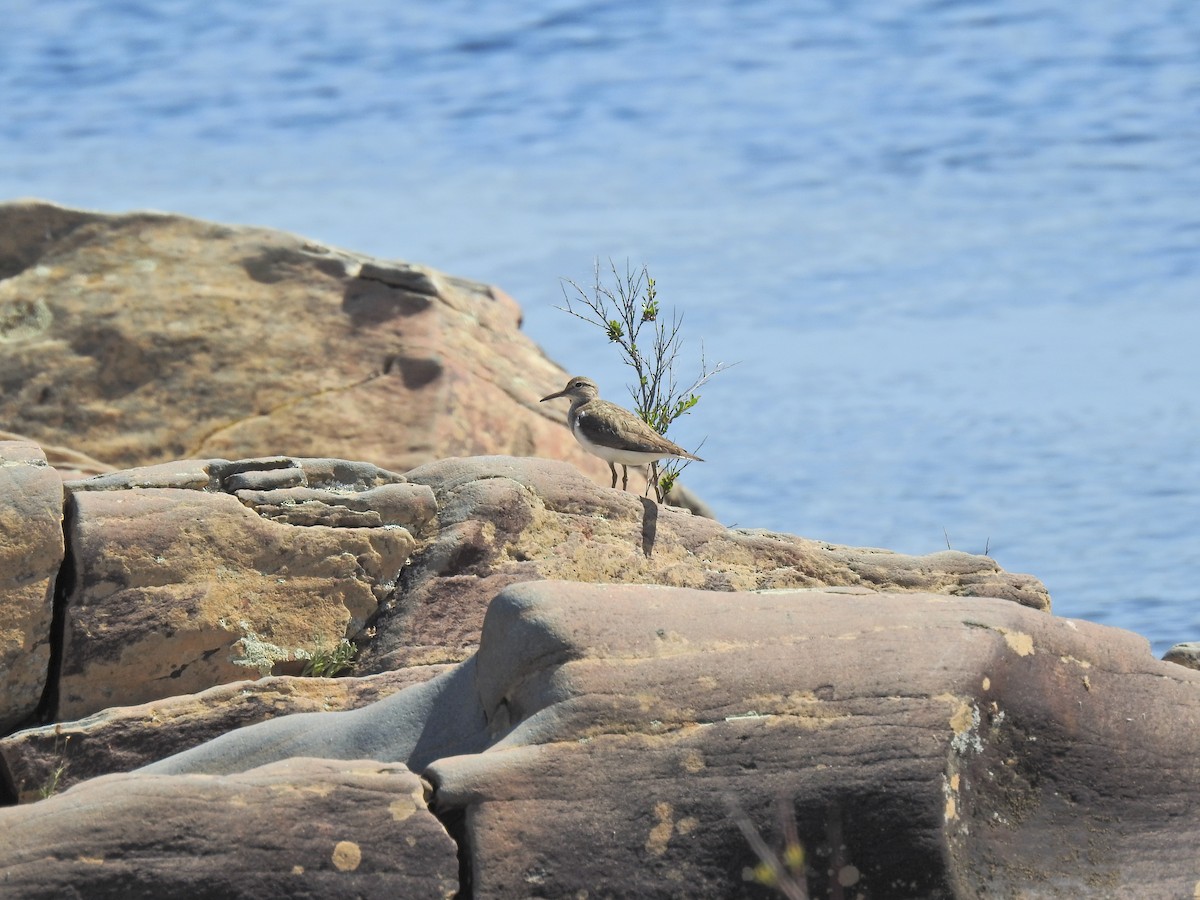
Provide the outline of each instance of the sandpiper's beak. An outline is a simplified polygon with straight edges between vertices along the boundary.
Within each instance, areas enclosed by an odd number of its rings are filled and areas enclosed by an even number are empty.
[[[549,400],[558,398],[566,396],[567,392],[565,388],[564,390],[554,393],[542,398],[539,402],[545,402]]]

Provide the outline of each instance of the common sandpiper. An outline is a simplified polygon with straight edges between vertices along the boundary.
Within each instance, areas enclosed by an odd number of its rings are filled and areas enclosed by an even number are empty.
[[[567,417],[571,433],[586,451],[608,462],[612,476],[612,487],[616,488],[617,476],[615,464],[621,464],[623,471],[622,488],[627,490],[628,466],[643,466],[665,458],[675,458],[704,461],[699,457],[686,451],[661,435],[634,413],[613,403],[600,399],[597,384],[587,377],[573,376],[563,390],[544,397],[541,402],[563,397],[570,398],[571,402]]]

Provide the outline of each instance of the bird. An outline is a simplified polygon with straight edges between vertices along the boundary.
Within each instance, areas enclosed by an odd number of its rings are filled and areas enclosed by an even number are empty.
[[[650,464],[664,458],[679,458],[703,462],[701,458],[688,452],[659,434],[636,414],[616,404],[600,399],[598,387],[594,381],[584,376],[571,376],[564,389],[542,398],[540,402],[566,397],[572,401],[567,416],[570,431],[584,450],[608,462],[612,477],[612,488],[616,488],[617,474],[614,464],[621,463],[623,471],[622,488],[627,490],[629,465],[640,466]]]

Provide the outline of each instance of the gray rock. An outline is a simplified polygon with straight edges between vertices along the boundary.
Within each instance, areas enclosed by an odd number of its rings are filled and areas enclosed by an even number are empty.
[[[235,729],[281,716],[305,712],[326,712],[363,707],[412,685],[427,681],[449,668],[436,666],[394,671],[366,677],[327,678],[276,676],[219,685],[197,694],[170,697],[135,706],[110,707],[85,718],[25,729],[0,739],[0,784],[10,784],[19,803],[35,802],[51,789],[59,791],[96,776],[129,771],[200,745]]]
[[[167,758],[138,770],[158,774],[180,774],[185,773],[230,774],[296,756],[318,755],[331,759],[367,758],[404,763],[416,771],[443,756],[482,751],[488,742],[488,729],[478,697],[474,660],[470,660],[424,683],[410,687],[366,707],[342,712],[294,714],[233,731],[198,747]]]
[[[305,482],[303,470],[297,466],[290,466],[263,470],[247,471],[229,475],[223,479],[222,488],[230,493],[251,492],[263,492],[279,489],[293,488]]]
[[[211,459],[179,460],[104,473],[81,479],[66,482],[67,489],[73,492],[90,491],[103,491],[159,488],[204,491],[220,490],[221,467],[228,464],[227,460]]]
[[[1164,661],[1170,662],[1190,668],[1200,670],[1200,642],[1186,642],[1173,645],[1163,657]]]

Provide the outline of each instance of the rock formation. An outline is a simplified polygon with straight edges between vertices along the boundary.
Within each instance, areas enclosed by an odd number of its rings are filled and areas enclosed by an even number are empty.
[[[160,465],[71,483],[67,511],[71,577],[63,579],[63,663],[57,685],[57,717],[76,718],[108,707],[198,691],[215,684],[279,672],[342,639],[359,633],[392,590],[417,541],[413,536],[434,514],[432,492],[372,465],[326,460],[269,459],[237,462],[212,460]]]
[[[413,684],[423,683],[447,670],[450,666],[427,666],[393,671],[371,676],[330,678],[269,676],[253,681],[238,681],[214,686],[197,694],[176,696],[132,706],[114,706],[81,719],[27,728],[0,739],[0,767],[19,803],[33,802],[99,775],[130,771],[177,752],[185,751],[240,727],[299,712],[326,712],[363,707]]]
[[[4,855],[0,872],[0,895],[33,900],[78,896],[92,898],[160,897],[181,898],[291,898],[312,896],[453,898],[459,884],[455,843],[425,806],[425,785],[402,765],[366,760],[293,759],[223,779],[206,776],[163,777],[115,775],[90,780],[53,801],[57,812],[42,816],[35,805],[6,812],[4,825],[18,838]]]
[[[741,895],[756,858],[735,823],[743,815],[773,841],[782,797],[810,854],[809,886],[818,897],[839,879],[863,896],[1094,895],[1168,896],[1195,882],[1188,856],[1160,852],[1172,840],[1192,841],[1200,823],[1185,811],[1198,788],[1188,711],[1200,705],[1200,673],[1150,658],[1145,641],[1124,631],[1052,617],[1044,588],[1033,578],[1002,572],[991,559],[950,552],[918,557],[735,529],[595,484],[561,462],[501,457],[438,461],[399,476],[366,463],[282,458],[183,461],[66,482],[66,564],[58,581],[60,644],[42,711],[57,721],[0,739],[6,784],[23,805],[0,813],[15,840],[0,855],[0,876],[23,896],[58,896],[65,888],[114,897],[130,883],[156,885],[178,896],[203,896],[202,883],[241,897],[267,890],[252,868],[276,877],[279,891],[348,889],[365,896],[443,896],[461,886],[470,896]],[[245,611],[282,630],[296,609],[363,643],[359,677],[334,681],[282,675],[236,683],[268,625],[225,627],[201,613],[215,597],[257,596]],[[228,864],[234,845],[259,820],[225,822],[258,802],[343,827],[273,839],[274,863]],[[190,697],[147,688],[146,671],[188,658],[184,674],[164,681],[208,690]],[[353,808],[370,795],[409,811],[395,835]],[[49,482],[26,476],[9,482],[8,508],[34,511]],[[51,472],[29,445],[7,444],[5,472]],[[390,566],[364,567],[385,533],[402,542]],[[294,628],[290,652],[262,657],[260,674],[290,663],[306,637]],[[79,809],[102,810],[105,826],[83,828]],[[114,635],[140,652],[113,659]],[[96,711],[88,695],[125,705]],[[449,870],[445,850],[456,843],[461,857]]]
[[[509,584],[536,579],[672,585],[722,591],[837,586],[997,597],[1048,611],[1051,598],[1036,578],[1004,572],[992,559],[948,550],[916,558],[884,550],[847,547],[759,530],[726,528],[716,522],[593,483],[568,464],[544,460],[491,457],[435,462],[408,472],[409,481],[431,488],[438,505],[438,531],[415,556],[402,576],[402,586],[377,621],[377,637],[365,648],[363,665],[367,671],[462,660],[477,647],[484,612],[495,593]]]
[[[344,827],[343,779],[356,775],[380,783],[376,809],[405,792],[407,817],[426,822],[429,808],[459,841],[465,890],[472,896],[732,896],[746,892],[742,873],[757,861],[733,821],[744,814],[771,840],[778,835],[772,811],[782,797],[810,856],[809,888],[822,897],[836,880],[856,897],[1036,896],[1186,896],[1197,880],[1189,848],[1200,836],[1193,800],[1200,787],[1190,721],[1200,703],[1200,673],[1150,658],[1144,640],[1116,629],[1063,619],[1003,600],[918,593],[808,590],[756,593],[543,581],[505,588],[490,605],[477,655],[433,679],[354,711],[291,715],[244,728],[128,775],[94,779],[49,800],[0,813],[14,838],[0,858],[16,885],[86,886],[97,897],[133,872],[175,889],[224,877],[230,836],[240,836],[252,786],[266,779],[289,797],[322,794],[320,807],[284,811],[335,823],[310,843],[307,886],[333,884],[343,840],[378,867],[345,886],[363,896],[389,896],[395,871],[427,878],[428,852]],[[78,809],[99,807],[137,824],[80,832]],[[32,878],[29,863],[60,832],[70,840],[49,844],[66,877]],[[402,763],[428,780],[428,796],[387,784]],[[314,752],[332,788],[308,787]],[[295,861],[290,838],[271,842],[286,864]],[[392,761],[391,770],[363,769],[362,756]],[[164,815],[177,777],[181,812]],[[148,866],[135,865],[150,846],[161,848]]]
[[[1200,642],[1184,642],[1172,646],[1166,653],[1163,658],[1168,661],[1176,663],[1194,669],[1200,669]]]
[[[443,457],[501,453],[568,460],[607,485],[607,465],[585,454],[561,425],[564,413],[537,403],[569,375],[519,330],[521,310],[502,290],[403,262],[379,260],[267,229],[225,226],[162,213],[100,214],[34,201],[0,204],[0,426],[38,443],[83,474],[190,458],[242,458],[286,455],[364,460],[398,472]]]
[[[746,877],[760,861],[744,826],[776,848],[789,821],[808,854],[804,878],[813,897],[1183,897],[1197,892],[1199,670],[1153,659],[1142,637],[1052,615],[1045,586],[982,557],[948,551],[917,557],[723,525],[609,487],[605,464],[582,455],[559,420],[535,402],[566,375],[517,332],[517,307],[499,292],[416,266],[372,260],[277,233],[150,214],[111,217],[22,202],[0,205],[0,422],[0,587],[0,801],[0,897],[356,897],[771,896]],[[304,663],[346,639],[359,647],[354,678],[301,678]],[[1181,645],[1171,659],[1194,664],[1194,646]]]
[[[59,474],[48,466],[44,455],[38,447],[27,443],[0,441],[0,684],[0,734],[33,715],[45,691],[50,663],[54,586],[63,561],[63,490]]]

